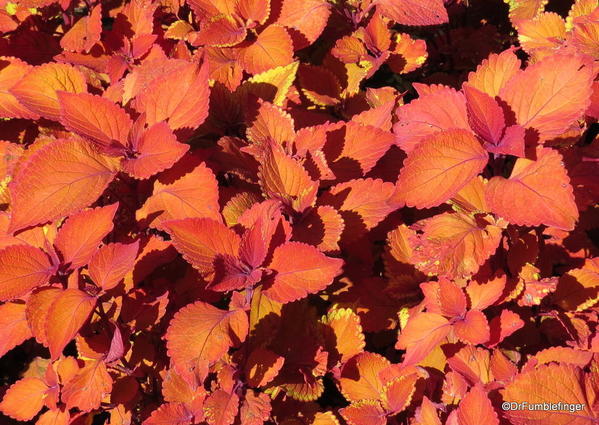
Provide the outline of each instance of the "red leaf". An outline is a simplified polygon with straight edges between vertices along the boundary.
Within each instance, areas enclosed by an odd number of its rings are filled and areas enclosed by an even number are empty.
[[[275,249],[272,260],[269,267],[275,271],[275,275],[272,284],[264,290],[264,295],[275,301],[286,303],[303,298],[310,294],[315,293],[327,287],[340,272],[343,264],[343,260],[327,257],[312,246],[297,242],[288,242]]]
[[[118,160],[101,155],[87,143],[74,139],[60,139],[47,144],[28,157],[27,161],[21,165],[10,184],[12,216],[9,231],[13,232],[27,227],[56,219],[75,212],[97,200],[116,173]]]
[[[71,216],[62,226],[57,234],[54,244],[62,256],[63,264],[70,264],[70,268],[73,270],[87,264],[90,259],[106,235],[112,231],[114,216],[118,208],[118,203],[102,207],[86,210]]]
[[[32,246],[26,245],[11,245],[0,250],[0,301],[6,301],[23,296],[36,287],[45,284],[54,273],[55,269],[50,262],[48,256],[41,250]]]
[[[331,13],[329,3],[324,0],[307,0],[299,2],[292,0],[283,0],[280,14],[276,22],[290,29],[293,38],[294,50],[298,50],[311,44],[321,35],[326,26]]]

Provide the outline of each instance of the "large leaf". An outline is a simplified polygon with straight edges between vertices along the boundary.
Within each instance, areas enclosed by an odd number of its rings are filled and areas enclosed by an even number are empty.
[[[306,297],[309,294],[315,293],[327,287],[341,271],[344,260],[327,257],[316,248],[310,245],[297,242],[288,242],[275,249],[272,260],[269,267],[276,272],[272,283],[264,291],[264,295],[276,301],[285,303]]]
[[[270,25],[263,30],[252,44],[242,50],[239,60],[246,71],[251,74],[257,74],[268,71],[270,69],[290,64],[293,59],[293,44],[288,32],[284,27],[277,25]]]
[[[211,274],[214,269],[214,261],[220,257],[231,257],[235,258],[238,256],[241,239],[234,231],[223,224],[214,220],[206,218],[188,218],[188,219],[169,221],[164,224],[165,229],[170,235],[176,248],[192,266],[204,274]]]
[[[424,140],[408,155],[398,179],[396,197],[404,201],[406,205],[419,208],[427,208],[439,205],[452,197],[482,171],[488,162],[488,155],[479,142],[472,134],[464,130],[455,129],[433,134]]]
[[[169,355],[176,366],[184,369],[198,362],[214,362],[223,356],[231,346],[236,345],[244,341],[248,332],[248,316],[243,310],[225,311],[201,301],[185,307],[175,314],[166,333],[166,338]]]
[[[63,291],[53,302],[48,312],[45,325],[46,335],[52,359],[56,359],[61,355],[64,348],[75,336],[88,319],[96,304],[96,299],[78,289],[70,288]]]
[[[11,196],[11,220],[9,231],[13,232],[27,227],[50,221],[75,212],[97,200],[114,176],[118,167],[118,159],[99,154],[93,147],[84,141],[73,139],[61,139],[52,142],[38,149],[20,168],[9,185]]]
[[[204,217],[220,221],[218,183],[213,173],[203,162],[193,170],[171,183],[163,183],[158,180],[154,182],[154,189],[152,194],[136,213],[137,220],[147,220],[147,225],[160,228],[163,223],[170,220],[175,220],[193,217]]]
[[[11,349],[19,345],[27,339],[33,336],[27,322],[25,313],[26,309],[26,304],[10,303],[5,303],[0,306],[0,329],[2,329],[2,333],[0,336],[0,357],[3,357]]]
[[[520,374],[501,391],[504,401],[508,403],[519,403],[526,401],[530,405],[538,403],[544,403],[555,404],[559,402],[572,405],[577,404],[580,410],[572,411],[566,408],[557,410],[545,409],[531,409],[527,408],[510,410],[503,412],[513,425],[586,425],[597,421],[597,411],[594,412],[585,388],[581,369],[570,365],[552,363]]]
[[[581,117],[589,105],[592,92],[592,82],[595,74],[589,65],[585,65],[581,56],[569,55],[552,55],[516,74],[501,91],[499,95],[510,106],[514,113],[518,124],[526,128],[532,128],[538,131],[542,139],[548,139],[559,135],[566,131],[575,121]]]
[[[381,10],[384,15],[400,24],[405,25],[424,26],[444,24],[448,22],[448,15],[443,0],[378,0],[375,2]]]
[[[184,67],[158,78],[144,91],[136,99],[136,109],[141,112],[145,112],[147,123],[151,125],[163,121],[167,121],[171,129],[175,130],[183,128],[189,128],[194,129],[204,122],[208,114],[209,99],[208,68],[206,64],[199,66],[193,62]]]
[[[33,418],[39,411],[43,407],[44,401],[48,387],[44,381],[38,378],[32,377],[28,377],[18,381],[9,388],[5,394],[0,405],[0,411],[6,415],[21,421],[27,421]]]
[[[5,301],[22,296],[34,288],[47,282],[49,278],[55,270],[46,254],[38,248],[27,245],[11,245],[0,250],[0,301]]]
[[[44,117],[52,120],[59,121],[60,117],[60,105],[58,97],[58,92],[82,93],[87,91],[86,80],[82,73],[77,69],[71,65],[58,63],[47,63],[33,69],[29,72],[11,89],[11,93],[18,99],[21,104],[25,106],[30,110]]]
[[[402,349],[406,350],[402,364],[408,366],[416,364],[425,358],[437,344],[443,340],[450,333],[450,322],[444,317],[435,313],[424,312],[409,318],[406,326],[400,333],[396,346],[397,349]]]
[[[87,412],[99,408],[101,402],[105,396],[109,394],[112,388],[113,382],[112,378],[108,372],[105,363],[101,360],[86,360],[83,368],[80,369],[74,377],[66,382],[62,391],[61,397],[68,409],[75,407],[82,411]]]
[[[537,226],[543,224],[560,228],[566,230],[572,230],[578,218],[578,211],[574,198],[572,186],[563,164],[561,155],[556,151],[549,148],[538,147],[537,151],[536,160],[521,158],[517,160],[509,179],[497,176],[491,179],[486,188],[486,200],[491,211],[514,224],[530,226]]]
[[[118,207],[118,203],[93,209],[85,210],[70,217],[63,225],[58,232],[54,244],[62,256],[62,260],[64,264],[69,264],[72,269],[78,268],[86,264],[97,249],[103,239],[113,228],[113,219]]]
[[[132,125],[132,121],[127,112],[122,108],[108,99],[86,93],[71,93],[62,91],[57,93],[61,111],[59,120],[66,128],[80,135],[89,139],[108,152],[122,150],[127,142],[127,138]]]

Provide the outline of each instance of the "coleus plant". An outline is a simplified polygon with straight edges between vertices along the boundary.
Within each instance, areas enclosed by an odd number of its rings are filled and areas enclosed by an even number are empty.
[[[599,246],[599,146],[596,138],[599,115],[599,5],[597,0],[556,1],[366,0],[128,0],[124,1],[0,0],[0,175],[0,346],[2,423],[146,425],[328,425],[441,424],[586,425],[599,423]],[[501,408],[524,402],[578,405],[556,411]]]

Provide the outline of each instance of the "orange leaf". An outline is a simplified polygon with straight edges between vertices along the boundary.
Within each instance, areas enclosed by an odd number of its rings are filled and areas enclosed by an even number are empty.
[[[398,178],[396,197],[405,201],[406,205],[418,208],[427,208],[439,205],[452,197],[482,171],[488,162],[488,154],[481,146],[478,140],[468,131],[455,129],[434,134],[423,140],[408,156]]]
[[[276,271],[271,285],[265,286],[264,295],[276,301],[285,303],[297,300],[305,297],[309,294],[315,293],[326,288],[341,271],[344,260],[327,257],[316,248],[312,246],[298,242],[288,242],[275,248],[269,268]]]
[[[0,357],[2,357],[10,350],[33,336],[28,324],[25,313],[26,309],[26,304],[9,303],[0,304],[0,329],[2,329],[2,333],[0,337]]]
[[[49,310],[53,303],[62,293],[61,289],[54,287],[46,287],[32,293],[27,300],[26,307],[26,317],[30,328],[33,335],[38,342],[48,348],[48,342],[46,334],[46,326]]]
[[[147,124],[151,125],[165,120],[172,130],[184,128],[194,129],[204,122],[208,114],[209,97],[208,68],[206,64],[199,66],[194,62],[189,64],[165,75],[159,77],[150,84],[147,89],[138,95],[135,102],[136,109],[140,112],[145,112]]]
[[[207,398],[204,404],[204,411],[205,421],[210,425],[232,425],[238,413],[239,405],[239,397],[234,393],[229,393],[223,390],[217,390]]]
[[[31,68],[28,64],[16,58],[0,56],[0,88],[0,118],[14,118],[37,119],[37,115],[22,105],[10,91],[22,78],[28,74]]]
[[[169,168],[179,160],[189,149],[189,145],[178,142],[176,137],[165,122],[159,122],[143,132],[141,135],[132,142],[132,149],[135,153],[133,158],[126,157],[122,165],[123,170],[133,177],[140,179],[146,179],[157,173]]]
[[[350,406],[340,409],[339,412],[349,425],[386,425],[388,422],[384,411],[378,402],[371,400],[364,400],[360,402],[351,404]]]
[[[558,364],[549,364],[520,374],[501,391],[504,401],[510,403],[520,403],[524,401],[528,403],[527,408],[510,410],[503,412],[513,425],[587,425],[597,420],[597,415],[589,402],[590,398],[585,389],[583,372],[579,368],[568,365]],[[580,410],[572,411],[566,408],[557,410],[543,409],[528,409],[531,404],[542,403],[555,404],[559,402],[579,405]]]
[[[270,0],[265,1],[263,0],[238,0],[236,4],[236,10],[237,14],[247,21],[248,20],[256,22],[262,24],[268,19],[271,9]]]
[[[590,66],[586,66],[581,56],[556,54],[548,57],[532,65],[515,75],[500,92],[500,96],[512,109],[515,114],[517,123],[526,128],[532,127],[539,132],[542,139],[548,139],[564,133],[577,119],[581,118],[589,105],[592,92],[592,82],[595,74]]]
[[[30,110],[44,117],[58,122],[60,118],[60,105],[57,92],[61,91],[72,93],[83,93],[87,91],[87,84],[84,75],[76,68],[68,64],[56,63],[47,63],[37,67],[35,67],[22,78],[10,91],[17,98],[21,104],[25,106]]]
[[[261,387],[266,385],[269,383],[276,377],[283,366],[285,358],[267,349],[259,347],[252,351],[245,364],[245,370],[248,385],[252,387]]]
[[[378,354],[369,352],[364,352],[352,358],[343,366],[339,380],[340,389],[345,398],[352,402],[358,402],[364,400],[378,400],[382,396],[385,385],[380,376],[381,372],[390,367],[390,362],[385,358]]]
[[[63,291],[53,302],[48,312],[45,325],[47,339],[52,359],[57,359],[61,354],[64,348],[75,336],[88,319],[96,304],[96,298],[90,296],[84,292],[74,288],[70,288]]]
[[[270,418],[271,406],[271,400],[268,394],[262,393],[257,393],[251,390],[248,390],[245,395],[245,399],[240,410],[240,421],[242,425],[261,425]]]
[[[475,345],[487,342],[490,338],[490,330],[488,321],[484,313],[478,310],[471,310],[466,313],[464,318],[453,323],[453,329],[456,336],[462,341],[466,343]]]
[[[343,149],[337,158],[331,164],[334,175],[352,178],[359,177],[368,173],[385,154],[394,142],[394,138],[391,133],[368,125],[362,125],[352,122],[348,122],[345,128],[345,135],[343,143]]]
[[[432,217],[421,222],[423,234],[411,241],[415,249],[411,261],[422,272],[449,278],[465,277],[475,274],[479,268],[498,248],[502,235],[502,229],[495,224],[492,216],[478,217],[474,218],[462,213],[444,213]]]
[[[129,244],[116,243],[108,244],[102,247],[94,254],[89,263],[89,274],[94,283],[106,291],[114,287],[124,278],[127,273],[133,269],[139,248],[139,241]]]
[[[395,348],[406,350],[402,364],[405,366],[410,366],[416,364],[425,358],[431,351],[436,346],[449,334],[451,328],[448,320],[440,314],[424,312],[414,316],[409,319],[405,328],[400,333]]]
[[[88,262],[106,235],[112,231],[114,216],[118,208],[118,202],[104,207],[100,207],[93,209],[85,210],[69,217],[59,230],[56,237],[54,244],[62,256],[62,260],[64,264],[70,264],[70,268],[74,270],[88,263]]]
[[[599,257],[586,260],[582,268],[571,270],[560,277],[556,291],[553,295],[554,301],[565,310],[572,311],[580,311],[591,307],[599,301]]]
[[[35,425],[68,425],[70,418],[69,412],[66,410],[62,410],[59,409],[55,410],[49,410],[42,414],[37,421]]]
[[[280,145],[291,142],[295,137],[294,122],[291,116],[280,108],[268,102],[262,102],[258,109],[257,115],[248,127],[246,131],[246,136],[250,141],[259,146],[268,146],[268,142],[275,142]]]
[[[171,359],[177,368],[187,370],[187,367],[192,366],[199,362],[213,363],[226,353],[230,347],[238,344],[244,341],[248,332],[248,316],[243,310],[225,311],[204,302],[199,301],[183,308],[176,313],[170,323],[166,336],[168,352]]]
[[[572,230],[578,218],[578,212],[569,178],[562,162],[562,156],[556,151],[549,148],[537,147],[536,161],[523,158],[518,158],[509,179],[497,176],[492,178],[489,182],[486,189],[486,199],[491,211],[514,224],[530,226],[537,226],[543,224],[566,230]]]
[[[75,139],[59,139],[39,148],[19,169],[10,184],[12,216],[9,231],[13,232],[34,225],[50,221],[75,212],[97,200],[116,173],[118,160],[98,153],[88,143]]]
[[[402,411],[411,403],[416,387],[416,382],[419,377],[416,373],[393,379],[387,384],[385,386],[382,398],[383,400],[383,405],[386,411],[391,412],[388,414],[393,415]]]
[[[277,148],[268,151],[260,167],[259,174],[260,183],[264,193],[269,197],[274,199],[278,199],[298,212],[302,212],[314,203],[318,187],[318,183],[312,180],[306,170],[299,162],[287,155]]]
[[[403,150],[408,153],[414,150],[422,140],[431,135],[449,129],[458,128],[470,131],[467,115],[466,101],[463,94],[447,87],[443,87],[432,93],[424,95],[406,105],[399,106],[396,111],[398,120],[393,128],[397,145]]]
[[[45,382],[38,378],[23,378],[12,385],[6,392],[0,404],[0,411],[6,415],[21,421],[27,421],[32,419],[44,405],[44,400],[48,387]]]
[[[415,416],[415,425],[442,425],[441,421],[438,415],[437,409],[427,396],[423,396],[422,403],[418,410],[416,411]]]
[[[101,4],[99,4],[93,8],[89,16],[81,17],[64,35],[60,41],[60,46],[65,50],[76,52],[89,52],[92,47],[99,41],[102,30],[102,11]]]
[[[157,409],[153,411],[151,415],[143,423],[143,425],[187,425],[193,422],[193,414],[183,403],[167,403],[162,405]]]
[[[277,23],[291,29],[294,45],[294,50],[298,50],[311,44],[319,37],[325,28],[331,13],[331,8],[329,3],[325,0],[305,0],[300,2],[293,0],[283,0],[281,11],[277,19]]]
[[[277,25],[269,25],[260,33],[255,41],[243,50],[240,55],[239,60],[245,70],[251,74],[258,74],[273,68],[290,64],[293,59],[293,45],[292,40],[287,31],[284,27]]]
[[[337,210],[333,207],[326,205],[311,209],[302,219],[302,220],[293,227],[293,237],[296,241],[310,244],[315,246],[320,250],[324,252],[339,250],[339,241],[344,229],[344,222],[342,217]]]
[[[487,393],[479,383],[471,389],[465,396],[460,403],[457,410],[458,425],[476,425],[480,424],[499,425],[499,421],[498,416],[493,407],[488,397]]]
[[[403,25],[426,26],[443,24],[448,22],[448,15],[443,0],[378,0],[377,3],[381,9],[381,13],[396,22]]]
[[[170,220],[176,220],[193,217],[203,217],[221,221],[219,201],[218,183],[212,171],[203,163],[188,173],[171,183],[163,183],[158,180],[155,181],[153,193],[136,213],[136,219],[140,221],[147,220],[147,226],[161,228],[163,223]]]
[[[111,392],[113,384],[113,380],[107,371],[105,363],[101,360],[86,360],[84,367],[79,370],[75,376],[64,384],[61,395],[62,400],[66,405],[68,409],[75,407],[84,412],[88,412],[95,409],[99,408],[103,398]]]
[[[61,123],[68,129],[95,142],[100,148],[108,153],[118,152],[123,149],[127,142],[127,138],[132,126],[132,121],[127,112],[122,108],[108,99],[87,93],[70,93],[60,91],[58,95],[61,111]]]
[[[357,179],[336,185],[318,199],[321,204],[333,206],[340,212],[345,222],[343,238],[349,238],[360,237],[360,231],[372,229],[397,208],[396,204],[392,203],[390,198],[393,194],[394,184],[378,179],[365,178],[367,179]]]
[[[214,260],[221,256],[238,257],[240,243],[241,239],[234,231],[223,224],[214,220],[206,218],[186,218],[188,219],[169,221],[164,224],[165,229],[170,235],[173,241],[175,247],[192,266],[202,273],[206,275],[213,273],[214,267]]]
[[[499,54],[492,54],[479,65],[475,72],[471,72],[468,77],[468,84],[482,92],[486,93],[493,98],[499,94],[509,80],[515,75],[520,72],[521,61],[518,59],[513,50],[509,49]]]
[[[339,362],[343,364],[356,355],[364,351],[365,343],[359,316],[349,308],[333,308],[323,317],[322,322],[327,328],[325,332],[325,338],[328,338],[331,345],[330,352],[335,353]]]
[[[566,24],[563,18],[556,13],[552,12],[541,13],[541,14],[533,19],[529,19],[519,20],[516,24],[520,44],[525,51],[530,54],[536,49],[543,49],[552,54],[551,50],[559,48],[566,38]]]
[[[39,249],[28,245],[10,245],[0,250],[0,301],[5,301],[23,296],[31,290],[38,286],[45,284],[53,274],[55,270],[46,254]]]
[[[467,103],[468,119],[472,129],[486,141],[496,144],[500,142],[505,125],[505,120],[503,111],[497,101],[485,93],[465,83],[463,90]]]

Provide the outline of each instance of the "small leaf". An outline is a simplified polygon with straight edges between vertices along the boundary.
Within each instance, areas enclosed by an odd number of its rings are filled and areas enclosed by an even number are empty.
[[[6,301],[23,296],[36,287],[45,284],[54,273],[55,269],[50,262],[48,256],[41,250],[32,246],[26,245],[11,245],[0,250],[0,301]]]

